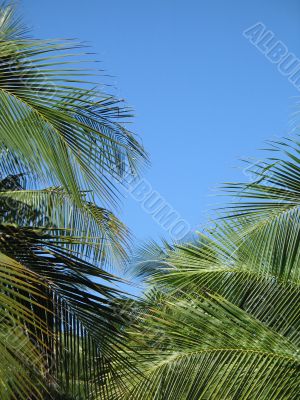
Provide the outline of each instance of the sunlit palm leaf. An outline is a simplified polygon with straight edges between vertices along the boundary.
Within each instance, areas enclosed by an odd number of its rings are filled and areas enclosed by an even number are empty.
[[[224,185],[227,191],[238,196],[240,202],[234,202],[231,206],[226,208],[226,217],[234,221],[242,236],[248,237],[248,241],[252,240],[252,246],[257,250],[252,254],[255,258],[260,257],[265,260],[271,256],[277,259],[269,259],[270,265],[281,270],[289,279],[299,279],[299,240],[300,234],[299,225],[300,187],[300,150],[299,143],[296,138],[292,140],[288,140],[275,144],[273,150],[279,155],[271,158],[264,162],[249,168],[255,180],[249,183],[228,184]],[[279,250],[280,258],[275,256],[275,249]],[[258,262],[254,259],[253,262]]]
[[[250,316],[244,311],[220,298],[213,296],[203,296],[195,293],[179,300],[169,298],[158,307],[155,303],[146,314],[132,334],[141,356],[141,365],[146,376],[127,393],[119,392],[119,399],[184,399],[188,400],[209,399],[233,399],[256,398],[277,400],[281,398],[297,399],[300,361],[297,347],[281,336]]]
[[[141,340],[136,347],[143,356],[140,362],[147,377],[129,391],[119,392],[119,399],[214,399],[218,400],[257,399],[297,399],[299,391],[300,318],[299,253],[299,207],[300,199],[298,195],[300,160],[292,151],[299,153],[298,143],[289,143],[289,148],[282,160],[273,158],[256,169],[257,182],[247,184],[227,185],[237,197],[232,207],[225,208],[225,217],[201,234],[198,241],[184,245],[167,246],[159,251],[157,246],[152,244],[144,252],[148,258],[137,265],[137,273],[147,277],[148,281],[161,292],[160,296],[151,296],[150,301],[144,307],[138,306],[139,314],[137,325],[132,327],[132,338]]]
[[[65,43],[50,41],[42,41],[19,38],[19,33],[14,38],[13,31],[14,20],[9,24],[6,17],[2,17],[2,25],[0,25],[0,36],[5,39],[0,40],[0,103],[1,107],[0,126],[0,139],[2,147],[21,159],[32,173],[36,173],[50,184],[63,186],[74,198],[78,205],[81,201],[80,190],[88,188],[94,190],[103,202],[116,202],[116,189],[113,183],[114,179],[121,180],[125,165],[130,166],[130,172],[136,175],[138,163],[145,157],[144,150],[135,138],[124,126],[124,122],[130,115],[115,98],[102,94],[97,90],[87,86],[84,77],[90,73],[72,66],[72,56],[64,51],[73,48],[78,46],[70,41]],[[7,173],[7,165],[1,165],[1,169]]]

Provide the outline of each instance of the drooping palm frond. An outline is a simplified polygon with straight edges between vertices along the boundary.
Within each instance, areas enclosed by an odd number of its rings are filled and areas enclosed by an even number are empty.
[[[178,299],[168,297],[163,303],[146,305],[150,310],[132,331],[134,343],[140,354],[140,362],[145,376],[128,391],[120,391],[115,399],[183,399],[188,400],[213,399],[296,399],[298,395],[300,367],[298,349],[293,343],[237,307],[217,296],[205,295],[194,293]]]
[[[238,226],[241,219],[240,236],[243,230],[245,238],[250,235],[254,246],[258,250],[253,253],[255,257],[267,258],[269,254],[269,247],[278,248],[283,258],[275,260],[272,265],[284,268],[281,263],[285,262],[289,268],[295,267],[294,272],[299,274],[298,261],[298,236],[299,228],[298,223],[299,217],[300,195],[300,144],[297,137],[293,139],[287,139],[273,145],[274,156],[249,168],[254,180],[249,183],[225,183],[225,190],[240,199],[225,209],[225,217],[231,219]],[[246,218],[248,224],[243,223]],[[287,237],[286,234],[292,235],[292,237]]]
[[[288,149],[284,157],[267,161],[257,170],[257,181],[249,184],[228,185],[236,196],[236,202],[225,209],[225,215],[203,234],[199,234],[199,240],[185,245],[166,246],[160,251],[152,243],[144,252],[148,258],[137,265],[137,273],[147,277],[149,283],[160,292],[141,308],[137,323],[129,330],[141,358],[145,378],[128,391],[119,392],[119,399],[213,399],[218,400],[263,399],[282,400],[295,399],[299,396],[300,313],[299,303],[300,297],[299,239],[300,235],[299,212],[299,200],[297,190],[300,159]],[[289,148],[299,153],[298,144],[289,143]]]
[[[120,291],[113,284],[119,280],[90,262],[99,260],[101,268],[115,253],[124,260],[127,241],[127,228],[104,206],[108,204],[110,210],[117,202],[118,193],[116,184],[129,174],[137,175],[141,161],[147,159],[143,148],[124,123],[131,114],[118,99],[102,93],[94,83],[88,82],[94,72],[76,67],[79,45],[71,41],[36,40],[27,37],[21,21],[17,18],[13,7],[1,5],[0,10],[0,215],[0,257],[8,257],[25,269],[27,278],[19,279],[17,287],[12,294],[11,283],[0,276],[0,286],[3,285],[24,315],[17,315],[17,321],[29,345],[9,357],[4,351],[0,369],[1,399],[10,400],[46,399],[51,397],[95,399],[107,397],[113,388],[127,386],[123,376],[130,376],[133,370],[124,350],[124,315],[119,316]],[[43,347],[42,360],[34,359],[35,354],[40,357],[40,352],[32,349],[38,341]],[[26,287],[32,273],[36,279],[30,291]],[[10,315],[15,315],[4,303],[0,304]],[[27,362],[32,352],[33,364]],[[6,344],[1,339],[0,348]],[[7,344],[8,353],[13,353]],[[7,272],[13,277],[13,270]]]
[[[170,248],[164,258],[156,260],[152,256],[149,261],[142,262],[142,270],[148,273],[148,282],[169,295],[189,293],[194,292],[198,293],[206,292],[215,293],[222,296],[283,335],[288,337],[298,345],[300,344],[300,310],[297,306],[300,296],[299,276],[297,265],[291,262],[291,258],[285,259],[285,247],[269,246],[268,259],[261,259],[259,252],[255,259],[254,255],[256,250],[250,237],[240,237],[236,228],[228,222],[223,222],[212,232],[208,235],[201,234],[199,241],[192,244],[180,245]],[[290,245],[289,250],[292,254],[299,246],[293,239],[295,228],[291,223],[290,228],[286,226],[286,238]],[[295,246],[294,251],[292,247],[293,242]],[[138,264],[138,273],[141,268]],[[252,261],[256,259],[256,264]]]
[[[44,303],[46,286],[37,274],[29,270],[12,258],[0,253],[0,396],[2,400],[19,399],[40,399],[48,392],[47,388],[49,381],[48,369],[44,357],[47,352],[47,344],[40,339],[45,335],[51,336],[51,332],[45,321],[35,313],[33,307],[41,313],[46,312],[51,313],[50,309],[46,309]],[[28,304],[28,298],[32,300]]]
[[[0,126],[0,140],[2,149],[7,150],[21,161],[30,172],[37,174],[51,185],[60,185],[73,196],[78,206],[81,202],[80,190],[93,189],[102,202],[107,202],[111,205],[116,199],[116,188],[113,182],[121,179],[126,165],[130,167],[129,171],[133,174],[137,173],[139,162],[146,158],[145,153],[141,145],[125,127],[124,122],[130,115],[127,109],[121,106],[119,100],[101,93],[94,85],[87,82],[87,76],[92,74],[73,65],[72,55],[64,53],[79,46],[69,41],[64,43],[57,41],[46,41],[23,38],[20,23],[16,20],[12,11],[2,7],[0,11],[2,17],[0,27],[0,61],[1,65],[0,80],[0,103],[1,107]],[[11,174],[6,163],[0,162],[2,173]]]
[[[112,265],[116,267],[118,262],[124,264],[127,258],[126,253],[129,246],[129,236],[128,229],[113,213],[96,205],[89,197],[90,193],[82,193],[82,203],[79,208],[69,194],[60,187],[52,187],[38,190],[34,189],[23,189],[18,176],[9,176],[0,182],[0,222],[5,223],[12,223],[22,227],[27,227],[48,229],[52,235],[57,237],[57,242],[72,253],[96,262],[100,262],[102,267]]]
[[[89,238],[84,245],[82,239],[78,239],[78,243],[71,246],[73,251],[83,251],[84,255],[93,256],[94,260],[110,262],[115,256],[115,263],[126,258],[128,239],[128,232],[124,225],[112,214],[111,209],[117,204],[118,192],[117,184],[130,175],[137,175],[139,167],[147,158],[143,147],[126,127],[125,123],[130,114],[127,108],[122,106],[119,100],[98,90],[97,85],[88,82],[95,72],[76,67],[78,60],[76,52],[79,45],[70,41],[65,42],[36,40],[24,36],[26,31],[12,6],[1,5],[0,10],[0,105],[1,109],[0,122],[0,177],[3,181],[8,177],[20,175],[26,176],[35,192],[9,193],[10,197],[22,197],[26,205],[39,206],[43,209],[38,211],[40,216],[43,210],[50,211],[49,204],[58,205],[59,201],[61,210],[57,210],[55,219],[49,223],[65,230],[69,229],[70,236],[79,237],[83,235]],[[47,191],[37,192],[42,187],[52,187],[51,194]],[[56,225],[59,213],[61,215],[60,222],[65,218],[62,226]],[[44,214],[44,219],[55,217],[52,211],[50,215]],[[68,218],[72,226],[68,225],[66,218]],[[66,212],[72,214],[67,217]]]
[[[52,242],[51,236],[40,231],[6,225],[2,225],[0,252],[13,259],[36,277],[36,284],[39,288],[39,282],[44,282],[44,299],[40,299],[37,305],[25,293],[22,297],[25,306],[32,310],[33,315],[25,324],[34,332],[40,318],[49,332],[35,333],[41,343],[46,343],[48,368],[51,379],[49,391],[62,391],[67,395],[82,395],[86,400],[98,396],[105,396],[109,391],[108,379],[114,380],[115,384],[124,385],[120,376],[119,370],[126,371],[127,377],[135,370],[127,359],[124,343],[124,335],[120,329],[120,325],[124,324],[124,314],[120,317],[120,309],[118,305],[120,293],[117,287],[113,287],[112,282],[118,282],[117,278],[63,251],[61,247]],[[19,292],[23,292],[23,282],[19,282]],[[53,380],[57,386],[52,387]]]

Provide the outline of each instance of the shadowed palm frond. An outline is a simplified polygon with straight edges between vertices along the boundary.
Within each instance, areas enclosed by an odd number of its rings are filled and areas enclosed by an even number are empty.
[[[23,189],[16,176],[11,176],[0,182],[0,221],[7,223],[13,223],[19,226],[48,229],[51,234],[57,236],[57,242],[72,253],[100,263],[102,267],[112,266],[116,267],[118,262],[123,263],[127,260],[126,252],[129,246],[129,232],[125,225],[111,212],[98,206],[89,200],[89,193],[82,193],[82,202],[80,208],[74,203],[72,197],[60,187],[53,187],[37,190]],[[10,188],[10,184],[15,186]]]
[[[37,274],[29,270],[12,258],[0,253],[0,361],[0,397],[4,400],[14,399],[17,395],[19,399],[42,399],[48,392],[49,386],[55,383],[49,375],[48,367],[44,357],[47,352],[47,343],[40,339],[45,335],[50,338],[52,334],[47,324],[39,315],[44,312],[52,313],[45,305],[47,287]]]
[[[66,253],[58,246],[52,243],[51,237],[41,231],[7,225],[1,226],[0,252],[13,259],[36,277],[36,283],[33,287],[40,288],[40,282],[44,283],[45,288],[43,292],[44,297],[36,304],[26,294],[22,296],[24,305],[33,311],[33,316],[25,323],[33,333],[40,319],[47,328],[47,332],[35,333],[34,339],[46,344],[49,375],[56,383],[56,387],[50,387],[50,391],[55,389],[71,395],[81,395],[92,399],[95,393],[99,395],[109,391],[108,379],[113,379],[115,383],[124,384],[119,376],[119,370],[127,371],[127,376],[134,375],[134,367],[127,359],[123,333],[120,328],[125,322],[125,316],[120,317],[120,292],[113,282],[117,283],[118,279],[94,266]],[[20,282],[19,291],[23,292],[23,282]]]

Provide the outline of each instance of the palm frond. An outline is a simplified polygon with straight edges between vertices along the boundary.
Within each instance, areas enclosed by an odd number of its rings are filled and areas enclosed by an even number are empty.
[[[9,223],[24,227],[41,228],[49,231],[52,235],[57,237],[57,243],[70,252],[95,262],[99,262],[103,267],[112,266],[116,267],[117,263],[124,264],[127,259],[126,253],[129,247],[129,232],[123,223],[111,212],[94,204],[89,197],[89,193],[82,193],[82,205],[78,207],[71,196],[60,187],[53,187],[37,190],[27,189],[23,190],[15,175],[0,181],[0,222]],[[8,185],[14,185],[12,191]]]
[[[80,68],[72,66],[72,54],[65,53],[71,49],[76,50],[78,45],[69,41],[65,42],[36,40],[15,36],[11,39],[7,39],[12,28],[18,22],[9,22],[7,18],[14,18],[11,12],[4,9],[2,14],[5,21],[0,26],[0,33],[4,39],[0,40],[0,60],[1,64],[0,81],[0,103],[1,107],[0,126],[0,136],[1,148],[8,151],[23,162],[31,172],[43,178],[49,185],[61,186],[74,197],[74,201],[80,206],[81,200],[80,191],[88,188],[94,191],[101,201],[112,204],[116,201],[116,188],[113,182],[122,180],[125,165],[129,166],[129,173],[138,174],[138,164],[146,158],[144,150],[132,133],[125,128],[124,122],[131,114],[122,106],[119,100],[104,94],[87,82],[87,78],[91,73]],[[0,163],[2,171],[9,175],[8,166]]]
[[[278,399],[282,398],[296,399],[298,395],[298,383],[300,370],[298,348],[288,340],[242,310],[217,296],[205,296],[194,293],[178,299],[166,299],[160,307],[155,304],[147,306],[151,311],[141,317],[140,322],[132,332],[136,347],[141,355],[141,363],[145,377],[128,392],[119,392],[118,399],[192,399],[232,399],[245,398]]]
[[[118,302],[120,291],[112,284],[118,282],[117,278],[76,257],[64,252],[60,247],[52,243],[50,236],[39,231],[27,228],[22,229],[7,225],[1,227],[2,237],[0,252],[15,260],[38,277],[39,281],[44,282],[47,288],[44,301],[40,300],[40,304],[46,309],[42,313],[32,302],[30,298],[24,296],[24,303],[33,309],[35,316],[28,324],[36,324],[37,318],[41,318],[51,334],[45,334],[40,337],[40,342],[46,342],[49,349],[49,357],[52,364],[48,366],[51,374],[55,379],[58,388],[66,393],[74,395],[84,395],[87,399],[92,397],[93,393],[103,394],[109,390],[107,380],[113,379],[121,385],[122,381],[119,377],[119,370],[127,371],[127,375],[133,374],[134,368],[127,359],[124,341],[124,334],[120,328],[124,323],[124,315],[120,318]]]
[[[254,255],[256,251],[250,238],[242,236],[244,240],[242,241],[235,227],[226,220],[216,225],[216,228],[208,234],[201,234],[198,242],[185,245],[176,245],[172,248],[170,247],[164,257],[155,260],[154,255],[141,263],[143,271],[147,271],[150,285],[158,288],[166,294],[171,295],[195,292],[200,293],[206,292],[218,294],[247,312],[284,336],[288,337],[299,346],[300,340],[300,318],[299,309],[292,306],[299,301],[300,289],[298,279],[292,279],[290,271],[291,259],[289,259],[287,265],[278,262],[283,259],[284,253],[280,253],[284,248],[274,246],[272,249],[275,254],[264,260],[258,256],[254,264]],[[286,239],[292,243],[290,231],[286,229]],[[137,264],[138,274],[142,268]],[[293,268],[297,273],[297,262]]]
[[[49,380],[48,369],[44,357],[47,352],[47,344],[40,339],[45,335],[51,336],[47,323],[34,312],[34,308],[41,313],[46,311],[44,304],[46,286],[35,273],[27,269],[15,260],[0,253],[0,358],[0,398],[6,400],[17,399],[26,400],[30,398],[35,400],[40,399],[48,393],[47,384]],[[32,299],[29,305],[28,298]],[[52,380],[51,384],[56,383]]]
[[[300,199],[300,160],[299,156],[300,152],[299,142],[294,138],[275,143],[273,149],[276,155],[253,167],[251,172],[256,179],[250,183],[227,183],[224,188],[231,194],[235,195],[239,201],[235,201],[229,206],[224,209],[225,218],[229,218],[236,225],[240,235],[245,237],[248,242],[252,241],[253,253],[253,262],[257,264],[257,259],[265,260],[269,259],[269,264],[276,268],[279,274],[281,269],[287,279],[299,279],[298,257],[299,239],[299,228],[298,224]]]

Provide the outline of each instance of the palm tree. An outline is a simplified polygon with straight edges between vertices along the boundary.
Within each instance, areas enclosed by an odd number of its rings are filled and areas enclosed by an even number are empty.
[[[124,316],[118,317],[118,307],[122,297],[114,284],[120,280],[103,269],[125,261],[129,238],[127,229],[113,213],[118,201],[117,184],[122,182],[125,173],[137,175],[140,163],[147,158],[143,148],[124,123],[131,114],[117,99],[101,92],[96,84],[90,82],[95,71],[78,68],[78,50],[84,46],[73,41],[39,40],[30,38],[22,22],[11,5],[1,4],[0,9],[0,215],[0,398],[4,400],[16,399],[77,398],[104,398],[109,394],[111,378],[115,387],[122,384],[121,369],[130,374],[131,368],[124,354],[123,333]]]
[[[300,144],[297,139],[283,141],[272,148],[281,154],[252,167],[254,181],[246,184],[226,184],[226,188],[234,195],[236,200],[223,211],[223,215],[193,243],[160,247],[152,243],[144,252],[142,259],[136,267],[136,272],[142,276],[146,276],[150,284],[149,294],[136,305],[137,317],[128,329],[133,349],[140,355],[138,360],[142,373],[137,383],[132,383],[131,388],[117,391],[113,398],[149,400],[167,399],[186,400],[212,399],[219,400],[243,400],[247,399],[286,400],[298,399],[300,391],[300,163]]]

